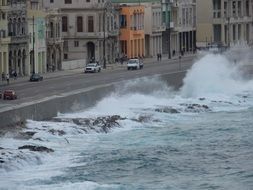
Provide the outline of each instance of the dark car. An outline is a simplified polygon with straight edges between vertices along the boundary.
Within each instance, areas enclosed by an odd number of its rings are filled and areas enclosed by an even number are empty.
[[[30,76],[30,80],[31,82],[36,81],[42,81],[43,79],[43,77],[41,75],[37,74],[33,74]]]
[[[12,100],[17,99],[17,96],[14,90],[5,90],[3,94],[3,98],[4,100],[7,99]]]

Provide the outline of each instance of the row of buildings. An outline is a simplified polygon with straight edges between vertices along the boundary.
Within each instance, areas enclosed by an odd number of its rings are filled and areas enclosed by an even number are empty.
[[[160,53],[165,54],[170,58],[185,53],[194,53],[197,48],[204,48],[214,44],[223,47],[229,47],[238,44],[253,45],[253,0],[130,0],[26,0],[0,0],[0,73],[10,73],[14,71],[22,77],[34,73],[43,73],[52,71],[82,67],[91,60],[99,61],[104,67],[123,57],[131,58],[136,57],[153,57]]]

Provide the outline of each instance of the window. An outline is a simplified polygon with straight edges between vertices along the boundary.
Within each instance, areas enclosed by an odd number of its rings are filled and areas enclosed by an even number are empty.
[[[120,21],[120,27],[122,28],[126,28],[127,24],[126,15],[120,15],[120,19],[119,17]]]
[[[72,4],[72,0],[65,0],[65,4]]]
[[[94,32],[94,25],[93,16],[88,16],[88,32]]]
[[[54,0],[50,0],[50,3],[54,3]]]
[[[79,41],[74,41],[74,47],[79,47]]]
[[[67,16],[63,16],[62,19],[62,32],[67,32],[68,31],[68,27],[67,29],[68,25],[68,21]]]
[[[65,60],[68,59],[68,54],[64,54],[64,58]]]
[[[82,16],[78,16],[77,19],[77,32],[83,32],[83,17]]]
[[[90,2],[90,0],[86,0],[86,2]]]

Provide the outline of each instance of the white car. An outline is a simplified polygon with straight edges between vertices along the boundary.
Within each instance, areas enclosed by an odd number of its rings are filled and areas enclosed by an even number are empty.
[[[87,64],[84,71],[85,73],[92,72],[93,73],[102,71],[101,70],[101,66],[97,63],[91,63]]]
[[[139,59],[129,59],[127,63],[127,68],[128,70],[133,69],[142,69],[143,68],[143,64],[141,60]]]

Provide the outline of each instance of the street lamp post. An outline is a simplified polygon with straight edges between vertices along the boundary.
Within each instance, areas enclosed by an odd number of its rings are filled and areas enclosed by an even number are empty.
[[[34,15],[33,18],[33,47],[32,52],[33,66],[33,75],[35,72],[35,37],[34,24]]]
[[[112,6],[111,2],[109,1],[111,0],[106,0],[108,1],[105,1],[104,5],[103,14],[104,18],[103,19],[103,59],[104,63],[103,64],[103,68],[106,69],[106,57],[105,53],[106,43],[106,28],[107,14],[108,8],[109,10]]]
[[[105,39],[106,41],[105,36],[105,28],[106,30],[105,23],[106,19],[105,18],[105,14],[106,10],[104,9],[106,9],[104,6],[104,8],[103,12],[104,10],[103,15],[104,15],[103,22],[103,68],[106,69],[106,64],[105,49]]]

